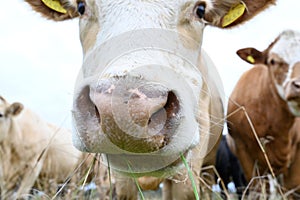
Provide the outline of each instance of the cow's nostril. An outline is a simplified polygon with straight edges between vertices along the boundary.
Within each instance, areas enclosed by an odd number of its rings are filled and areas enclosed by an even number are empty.
[[[300,82],[298,81],[293,81],[292,84],[296,89],[300,89]]]
[[[101,119],[99,111],[97,107],[95,105],[95,113],[98,120],[99,124],[101,123]]]
[[[154,134],[158,134],[164,135],[168,138],[169,138],[173,131],[169,129],[176,128],[175,123],[176,119],[177,121],[179,111],[180,109],[179,101],[177,97],[173,91],[169,92],[168,93],[167,101],[163,108],[160,109],[156,112],[152,114],[148,121],[148,126],[150,133]]]
[[[179,101],[177,97],[174,92],[169,92],[168,95],[168,99],[166,105],[163,107],[166,109],[168,117],[171,116],[169,117],[176,115],[178,113],[179,109]]]

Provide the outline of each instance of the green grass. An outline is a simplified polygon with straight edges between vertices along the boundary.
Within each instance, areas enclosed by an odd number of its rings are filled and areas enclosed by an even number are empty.
[[[182,155],[182,152],[180,156],[188,172],[189,178],[192,184],[193,189],[195,197],[196,200],[199,200],[199,195],[197,190],[198,186],[195,183],[195,182],[192,171],[191,170],[183,154]]]

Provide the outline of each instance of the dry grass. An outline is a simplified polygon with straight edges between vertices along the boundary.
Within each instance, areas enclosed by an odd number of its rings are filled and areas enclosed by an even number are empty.
[[[77,168],[73,170],[70,177],[65,177],[65,182],[61,183],[55,182],[55,179],[43,178],[38,178],[30,194],[23,194],[21,199],[35,199],[40,200],[62,199],[67,200],[84,199],[88,200],[93,199],[116,199],[114,184],[115,182],[114,178],[110,178],[110,171],[100,161],[100,155],[90,156],[84,158]],[[261,147],[261,149],[269,166],[271,174],[269,175],[254,177],[245,189],[245,191],[241,199],[247,200],[251,200],[255,199],[260,200],[282,200],[289,199],[294,193],[296,189],[288,191],[279,184],[276,179],[265,151],[258,138],[254,127],[247,113],[243,107],[240,107],[234,114],[239,111],[242,110],[245,114],[256,138]],[[203,169],[202,177],[191,177],[200,179],[201,185],[209,191],[212,200],[222,199],[220,193],[213,192],[210,184],[215,177],[208,177],[204,170],[213,169],[218,178],[221,183],[224,192],[223,193],[226,198],[234,200],[238,198],[236,194],[228,192],[225,187],[214,166],[211,166]],[[2,191],[0,189],[0,200],[5,200],[10,195],[18,192],[18,185],[13,185],[11,184],[17,182],[20,169],[16,170],[15,174],[13,173],[11,181],[7,183],[3,182],[2,178],[3,176],[1,169],[5,164],[3,161],[0,165],[0,184]],[[147,192],[143,191],[142,199],[161,199],[161,188],[157,191]],[[300,199],[300,196],[296,196],[295,199]],[[2,153],[0,148],[0,157]],[[193,187],[198,187],[194,185]]]
[[[259,146],[261,151],[263,154],[269,170],[270,174],[263,176],[261,176],[253,177],[245,189],[244,193],[243,194],[242,199],[255,199],[262,200],[267,199],[272,200],[276,200],[280,199],[285,200],[292,198],[293,200],[292,196],[297,199],[300,199],[300,197],[296,196],[295,192],[298,188],[293,189],[295,190],[288,191],[284,193],[286,189],[278,183],[277,178],[271,165],[268,157],[263,145],[262,144],[259,138],[254,125],[253,124],[245,108],[237,103],[231,100],[235,105],[239,107],[238,108],[227,116],[227,118],[241,111],[243,112],[251,128],[253,134]],[[254,172],[259,170],[254,169]],[[256,174],[258,173],[253,173]],[[250,194],[248,195],[245,194]]]
[[[114,180],[110,179],[109,172],[106,167],[100,161],[100,155],[88,155],[83,158],[81,163],[79,163],[77,168],[72,170],[70,177],[65,177],[65,182],[59,183],[54,179],[47,177],[40,176],[35,182],[34,186],[31,190],[29,194],[21,194],[21,199],[65,199],[69,200],[78,199],[111,199],[110,195],[114,189]],[[19,181],[14,179],[7,183],[1,181],[0,199],[7,200],[14,199],[14,196],[18,193],[19,187],[22,183],[22,182],[27,180],[22,179]],[[19,173],[18,171],[15,173]]]
[[[109,172],[105,166],[100,163],[99,156],[97,156],[82,161],[74,171],[70,177],[66,177],[66,181],[63,183],[57,183],[53,180],[45,179],[38,179],[35,184],[35,185],[30,194],[23,194],[21,199],[48,200],[54,199],[61,200],[73,200],[83,199],[87,200],[96,199],[107,200],[116,198],[114,190],[114,184],[115,180],[109,178]],[[284,197],[282,197],[281,191],[285,191],[271,175],[265,175],[267,176],[254,177],[245,190],[242,199],[247,200],[251,200],[255,199],[260,200],[280,200],[288,197],[294,191],[287,191],[283,193]],[[161,189],[157,190],[158,191],[143,192],[144,199],[156,200],[161,199]],[[205,169],[200,178],[202,183],[211,191],[212,191],[208,183],[211,182],[212,177],[207,177],[206,170],[212,168],[215,170],[213,166],[211,166]],[[235,200],[239,198],[233,193],[231,193],[226,190],[226,195],[227,199]],[[222,199],[220,193],[212,192],[210,196],[212,200]],[[10,193],[15,193],[17,189],[13,189]],[[0,199],[7,199],[4,195]],[[93,173],[93,177],[89,176]]]

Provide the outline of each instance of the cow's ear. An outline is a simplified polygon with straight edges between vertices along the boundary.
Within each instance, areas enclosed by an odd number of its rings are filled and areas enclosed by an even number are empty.
[[[11,116],[15,116],[21,113],[21,112],[24,108],[23,104],[19,103],[14,103],[12,104],[11,104],[7,110],[6,114]]]
[[[261,52],[254,48],[245,48],[237,51],[238,56],[245,61],[251,64],[263,64],[265,61],[265,57],[263,52]]]
[[[79,14],[77,10],[77,4],[75,0],[25,0],[36,12],[40,13],[45,17],[52,20],[59,21],[60,21],[77,17]]]
[[[213,25],[218,27],[225,28],[236,26],[236,25],[241,24],[249,20],[256,15],[271,5],[274,4],[276,0],[242,0],[244,1],[236,0],[215,0],[211,9],[208,10],[206,22],[207,21]]]

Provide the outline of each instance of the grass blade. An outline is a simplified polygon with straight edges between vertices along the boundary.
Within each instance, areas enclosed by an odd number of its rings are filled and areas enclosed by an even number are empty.
[[[188,172],[188,175],[192,184],[193,189],[196,200],[199,200],[200,199],[199,196],[197,189],[197,184],[196,186],[195,181],[193,175],[193,174],[183,154],[181,152],[180,156]]]

